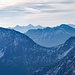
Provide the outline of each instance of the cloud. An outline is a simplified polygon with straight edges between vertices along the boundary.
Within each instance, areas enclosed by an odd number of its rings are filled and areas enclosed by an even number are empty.
[[[75,0],[35,0],[37,1],[33,0],[0,0],[0,8],[4,8],[4,7],[13,5],[17,4],[26,3],[50,3],[48,4],[55,3],[68,3],[66,4],[71,3],[75,3]]]
[[[63,13],[69,12],[67,13],[71,12],[75,12],[75,10],[63,10],[59,9],[61,10],[44,10],[41,12],[50,13],[62,13],[65,12]]]
[[[19,5],[13,6],[9,6],[0,10],[0,16],[9,16],[13,17],[25,15],[30,14],[40,13],[40,10],[35,9],[29,6],[26,5],[28,4],[24,5]]]
[[[5,8],[5,7],[14,5],[22,3],[27,3],[31,1],[29,0],[0,0],[0,10],[1,8]]]
[[[14,14],[18,13],[18,14],[39,14],[39,13],[57,13],[57,12],[69,12],[69,11],[72,11],[73,12],[75,9],[74,7],[75,7],[75,3],[74,4],[61,4],[67,2],[67,3],[70,3],[70,1],[64,1],[62,2],[62,0],[59,0],[54,2],[54,0],[53,1],[49,1],[49,2],[48,1],[44,3],[34,3],[34,2],[29,2],[29,3],[22,3],[22,4],[18,4],[13,6],[8,6],[8,7],[6,7],[0,10],[0,12],[2,12],[2,13],[7,13],[7,12],[11,14],[12,17],[13,12]],[[55,2],[59,2],[59,3],[55,3]],[[41,0],[41,2],[44,2]],[[53,3],[50,3],[50,2],[53,2]],[[71,1],[72,3],[73,1]],[[38,1],[39,2],[39,1]],[[48,3],[47,2],[48,2]],[[61,2],[61,3],[60,3]]]
[[[30,23],[37,25],[35,24],[41,24],[45,26],[48,25],[54,25],[52,26],[62,23],[75,23],[74,18],[75,20],[75,7],[74,9],[75,5],[75,1],[73,0],[65,0],[67,1],[63,0],[37,0],[39,1],[31,0],[26,1],[28,0],[21,0],[23,1],[19,0],[10,1],[12,0],[8,1],[6,3],[7,6],[4,6],[0,8],[0,24],[4,25],[5,24],[14,25],[19,24],[24,25]],[[2,3],[2,2],[0,3],[1,5]],[[9,4],[7,3],[9,2]],[[12,2],[12,6],[11,4]]]

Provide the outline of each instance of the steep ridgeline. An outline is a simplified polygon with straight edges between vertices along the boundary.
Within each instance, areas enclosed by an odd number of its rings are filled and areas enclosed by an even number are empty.
[[[75,53],[75,37],[73,37],[68,40],[63,44],[55,47],[47,48],[41,46],[37,44],[33,41],[27,36],[26,35],[16,31],[10,29],[0,28],[0,75],[71,75],[71,74],[73,75],[75,71],[74,70],[75,66],[74,68],[75,61],[74,63]]]
[[[46,27],[48,28],[34,30],[30,30],[25,34],[28,36],[32,39],[37,43],[42,46],[46,47],[50,47],[58,45],[64,43],[66,40],[75,35],[75,28],[73,28],[67,25],[63,24],[62,25],[52,28]]]
[[[74,28],[75,28],[75,24],[69,24],[69,26],[73,27]]]
[[[68,50],[68,52],[66,52],[66,56],[62,59],[62,61],[60,61],[60,64],[59,63],[54,72],[56,72],[57,71],[57,73],[51,75],[75,75],[75,37],[70,38],[66,43],[67,45],[70,45],[70,49]],[[58,70],[58,71],[57,71]]]
[[[43,29],[43,27],[39,25],[38,26],[34,26],[31,24],[27,25],[29,26],[20,26],[18,25],[14,27],[8,29],[13,29],[22,33],[26,33],[28,30],[33,29]]]
[[[35,72],[31,75],[75,75],[75,37],[72,37],[68,39],[62,46],[63,47],[60,47],[56,53],[57,54],[58,53],[57,61],[59,59],[61,59],[52,65],[50,65],[46,67],[41,70],[37,71],[39,72]],[[63,53],[63,51],[64,51],[64,52]]]
[[[26,35],[21,33],[14,30],[2,28],[0,28],[0,75],[30,75],[34,73],[34,72],[39,70],[47,66],[48,65],[50,65],[54,63],[59,60],[61,59],[58,59],[57,61],[58,52],[56,54],[56,50],[57,52],[58,50],[62,45],[55,47],[51,48],[47,48],[40,46],[34,42],[27,36]]]

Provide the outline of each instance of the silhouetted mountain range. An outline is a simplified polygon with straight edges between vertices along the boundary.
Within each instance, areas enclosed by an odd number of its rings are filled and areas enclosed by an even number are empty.
[[[53,47],[49,48],[43,47],[35,43],[34,41],[24,34],[23,34],[12,29],[0,28],[0,75],[74,75],[75,73],[75,37],[73,37],[69,38],[66,42],[60,45]],[[62,25],[54,28],[50,28],[48,27],[43,30],[47,29],[45,30],[48,32],[52,29],[52,31],[53,33],[53,29],[54,29],[54,33],[56,29],[57,32],[58,28],[60,30],[66,29],[65,34],[67,30],[69,33],[73,33],[74,35],[74,29],[70,27],[65,25]],[[40,34],[39,38],[41,36]]]
[[[43,29],[43,27],[39,25],[38,26],[34,26],[31,24],[27,25],[29,26],[22,26],[16,25],[16,26],[11,28],[10,26],[10,29],[13,29],[22,33],[24,33],[31,29]]]
[[[64,24],[62,24],[59,26],[51,28],[49,27],[42,29],[36,29],[38,30],[32,29],[26,32],[26,35],[30,37],[32,39],[37,43],[42,46],[46,47],[50,47],[58,45],[63,43],[68,39],[73,36],[75,36],[75,28],[72,28],[71,26]]]
[[[32,74],[36,70],[40,69],[50,64],[50,63],[55,61],[56,60],[53,60],[57,58],[53,58],[56,56],[52,56],[53,50],[57,48],[47,48],[40,46],[34,42],[27,36],[26,35],[16,31],[10,29],[0,28],[0,75],[28,75]]]

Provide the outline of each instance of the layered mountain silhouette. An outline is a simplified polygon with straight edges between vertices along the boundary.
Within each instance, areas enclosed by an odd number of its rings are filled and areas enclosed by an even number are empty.
[[[31,75],[75,75],[75,37],[72,37],[68,39],[62,46],[63,47],[61,47],[57,50],[56,54],[58,54],[58,58],[56,55],[57,59],[57,60],[60,59],[59,61],[56,62],[52,65],[50,65],[46,67],[41,70],[37,71],[39,72],[35,72]]]
[[[74,61],[75,55],[75,37],[72,37],[68,39],[65,43],[54,47],[49,48],[43,47],[37,44],[27,36],[26,35],[16,31],[12,29],[10,29],[0,28],[0,75],[74,75],[75,69],[74,71],[75,67],[75,59]]]
[[[70,26],[65,24],[62,24],[59,26],[51,28],[49,27],[42,29],[36,29],[38,30],[33,29],[26,32],[26,35],[30,37],[32,39],[37,43],[42,46],[46,47],[50,47],[58,45],[63,43],[68,39],[73,36],[75,36],[75,28],[74,28]]]
[[[53,62],[54,64],[55,60],[53,59],[56,59],[54,53],[53,55],[53,50],[55,53],[55,49],[59,48],[58,47],[50,48],[46,48],[41,46],[37,44],[33,41],[27,36],[26,35],[11,29],[0,28],[0,75],[30,75],[37,70],[42,68],[50,64],[53,64],[50,62]]]
[[[31,29],[43,29],[43,27],[39,25],[38,26],[34,26],[31,24],[30,24],[26,26],[22,26],[16,25],[16,26],[11,28],[10,26],[10,29],[13,29],[22,33],[24,33]]]

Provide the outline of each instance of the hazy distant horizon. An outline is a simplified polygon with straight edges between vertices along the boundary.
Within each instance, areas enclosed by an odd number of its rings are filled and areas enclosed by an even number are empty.
[[[70,25],[75,25],[75,24],[71,24],[65,23],[61,23],[61,24],[55,25],[50,25],[42,26],[44,25],[36,24],[37,25],[32,24],[30,25],[36,26],[41,25],[39,26],[46,27],[53,27],[60,26],[62,24]],[[9,27],[13,28],[11,27],[22,26],[28,26],[30,24],[23,25],[15,24],[17,25],[13,25],[1,26],[0,27],[7,28],[11,28]]]
[[[75,0],[37,0],[39,1],[31,0],[12,0],[14,1],[10,0],[0,0],[0,27],[13,27],[17,25],[22,25],[22,26],[30,24],[37,25],[41,25],[45,27],[48,26],[52,27],[62,24],[75,24],[75,7],[74,9],[75,5]]]
[[[46,27],[52,27],[61,26],[59,25],[64,24],[69,25],[66,23],[60,23],[62,24],[56,25],[52,25],[54,26],[50,25],[45,26],[38,24],[35,25],[33,24],[30,25],[36,26],[41,25],[39,26]],[[22,26],[28,26],[29,24],[24,25],[20,25],[16,24],[17,25],[14,25],[10,26],[12,25],[8,26],[0,26],[0,27],[7,28],[11,28],[9,27],[13,28],[11,27]],[[69,24],[71,25],[75,25],[75,24]]]

